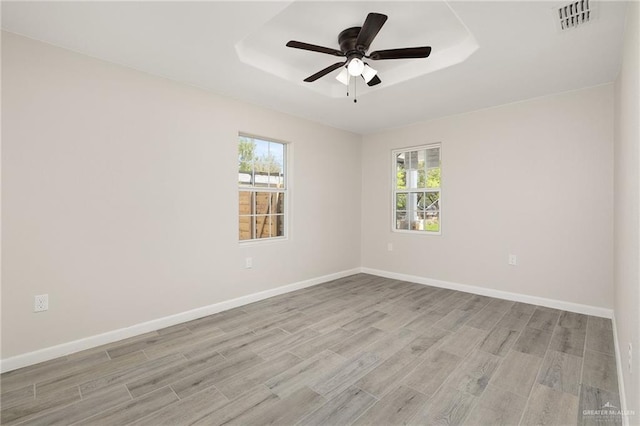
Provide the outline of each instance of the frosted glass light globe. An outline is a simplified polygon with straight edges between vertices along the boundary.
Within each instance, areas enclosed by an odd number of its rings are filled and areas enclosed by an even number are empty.
[[[374,78],[378,71],[365,64],[362,72],[362,76],[364,79],[366,83],[368,83]]]
[[[336,76],[336,79],[343,84],[348,86],[350,76],[347,69],[345,68],[343,68],[341,72]]]
[[[347,68],[350,75],[355,77],[361,75],[361,74],[364,69],[364,63],[361,59],[357,58],[353,58],[349,63]]]

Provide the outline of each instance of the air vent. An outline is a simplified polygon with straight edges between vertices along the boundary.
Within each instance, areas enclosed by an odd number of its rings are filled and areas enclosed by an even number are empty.
[[[559,22],[561,30],[566,30],[578,27],[591,21],[593,12],[590,5],[590,0],[580,0],[558,8],[558,14]]]

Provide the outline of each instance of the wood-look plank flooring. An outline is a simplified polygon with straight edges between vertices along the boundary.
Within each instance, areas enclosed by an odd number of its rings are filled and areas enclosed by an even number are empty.
[[[0,378],[2,425],[223,425],[346,425],[447,424],[452,425],[621,424],[620,417],[601,413],[604,407],[620,407],[611,322],[606,319],[363,274],[358,274],[139,336],[3,374]]]

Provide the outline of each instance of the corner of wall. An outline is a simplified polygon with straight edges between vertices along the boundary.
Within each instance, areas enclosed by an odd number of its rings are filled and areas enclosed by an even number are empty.
[[[640,424],[640,364],[638,354],[640,350],[640,280],[640,91],[640,57],[638,51],[640,44],[640,4],[636,2],[629,2],[625,27],[621,69],[615,81],[614,139],[614,333],[618,370],[621,405],[622,412],[634,412],[633,416],[623,416],[624,424]],[[635,354],[629,358],[628,354],[635,346]]]

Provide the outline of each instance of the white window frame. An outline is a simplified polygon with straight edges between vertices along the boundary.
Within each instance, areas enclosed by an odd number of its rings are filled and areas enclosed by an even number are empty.
[[[238,199],[236,205],[239,210],[239,200],[241,192],[263,192],[280,193],[284,194],[283,213],[283,235],[264,238],[256,238],[254,233],[250,239],[241,240],[238,233],[238,244],[245,245],[266,244],[276,242],[289,240],[289,227],[290,219],[289,214],[290,192],[289,179],[291,150],[290,143],[277,139],[241,132],[237,135],[236,148],[237,148],[241,137],[259,140],[271,143],[275,143],[283,145],[283,169],[284,175],[283,188],[278,188],[251,186],[241,186],[238,178]],[[237,217],[238,225],[241,215],[238,209]],[[238,175],[241,173],[237,170]]]
[[[397,164],[396,159],[398,154],[414,151],[425,150],[439,148],[439,155],[441,174],[442,172],[442,142],[434,143],[417,146],[396,149],[392,150],[391,161],[391,226],[392,232],[416,235],[423,235],[440,236],[442,233],[443,200],[442,191],[442,181],[439,188],[425,188],[397,189]],[[396,202],[398,194],[404,193],[408,194],[414,192],[439,192],[439,203],[438,216],[439,230],[437,231],[402,229],[397,228]]]

